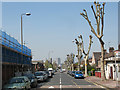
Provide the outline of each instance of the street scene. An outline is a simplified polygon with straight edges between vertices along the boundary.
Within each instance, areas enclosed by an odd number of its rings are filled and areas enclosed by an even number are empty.
[[[73,88],[78,89],[86,87],[86,89],[89,89],[92,88],[90,89],[94,88],[98,89],[105,90],[105,88],[101,86],[97,85],[94,84],[87,81],[83,79],[73,79],[75,78],[70,76],[66,73],[62,73],[56,72],[53,78],[49,79],[49,81],[43,82],[38,84],[37,89],[39,90],[40,88],[43,89],[45,88],[49,89],[47,88],[51,89],[49,88],[54,89],[55,88],[63,90],[66,89],[75,89]],[[34,90],[36,90],[36,88],[31,89]]]
[[[108,2],[101,2],[97,1],[85,2],[73,2],[69,1],[65,2],[41,2],[32,1],[34,2],[29,1],[23,2],[10,2],[4,1],[0,2],[0,12],[2,13],[0,17],[2,22],[0,24],[0,72],[0,90],[43,90],[41,89],[64,90],[66,89],[71,90],[82,90],[120,90],[120,53],[119,26],[120,5],[120,1]]]

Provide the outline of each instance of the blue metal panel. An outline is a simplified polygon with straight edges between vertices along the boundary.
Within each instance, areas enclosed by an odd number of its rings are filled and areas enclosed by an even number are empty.
[[[6,34],[6,40],[9,40],[9,36],[10,35]]]
[[[0,29],[0,37],[2,37],[2,31]]]
[[[6,33],[2,31],[2,37],[5,38],[6,34]]]

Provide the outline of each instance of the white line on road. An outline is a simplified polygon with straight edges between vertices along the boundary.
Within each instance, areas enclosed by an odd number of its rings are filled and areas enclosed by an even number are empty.
[[[55,88],[52,86],[48,87],[51,88]]]
[[[62,85],[60,85],[60,90],[62,89]]]
[[[60,79],[60,85],[61,83],[61,77]]]
[[[62,89],[61,80],[61,72],[60,75],[60,90]]]

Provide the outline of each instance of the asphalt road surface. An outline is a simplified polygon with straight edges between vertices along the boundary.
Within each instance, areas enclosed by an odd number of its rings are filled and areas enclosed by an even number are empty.
[[[50,89],[54,90],[59,89],[57,90],[62,90],[66,89],[71,90],[69,89],[74,90],[78,89],[81,90],[79,89],[85,90],[89,90],[87,89],[92,90],[105,90],[105,88],[96,84],[91,83],[87,81],[84,79],[76,79],[73,77],[65,73],[66,72],[62,73],[56,72],[54,76],[52,77],[54,78],[49,78],[47,81],[38,83],[38,84],[37,88],[33,88],[30,90],[37,90],[48,89],[52,90]]]

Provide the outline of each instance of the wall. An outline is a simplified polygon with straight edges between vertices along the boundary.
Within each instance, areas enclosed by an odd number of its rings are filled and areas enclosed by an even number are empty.
[[[113,69],[113,80],[116,80],[116,73],[115,69],[114,64],[113,62],[108,62],[107,64],[107,68],[106,70],[106,66],[105,64],[105,69],[106,79],[110,79],[110,67],[114,68]],[[120,62],[116,64],[117,68],[118,75],[118,79],[120,82],[120,72],[118,72],[119,68],[118,70],[120,63]]]

